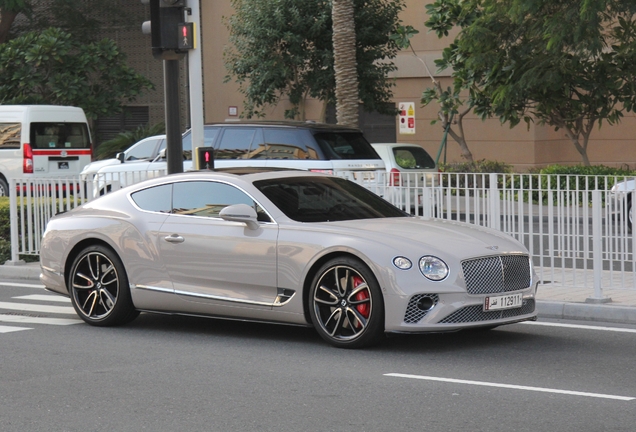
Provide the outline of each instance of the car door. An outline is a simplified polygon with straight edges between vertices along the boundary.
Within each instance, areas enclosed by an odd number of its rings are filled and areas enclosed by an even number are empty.
[[[223,220],[219,216],[220,210],[229,205],[242,203],[250,205],[262,213],[257,203],[242,190],[227,183],[212,181],[190,181],[173,184],[173,210],[160,229],[159,238],[161,258],[174,285],[175,292],[185,300],[227,307],[270,308],[277,296],[276,255],[278,229],[275,223],[261,223],[257,230],[250,229],[243,223]]]

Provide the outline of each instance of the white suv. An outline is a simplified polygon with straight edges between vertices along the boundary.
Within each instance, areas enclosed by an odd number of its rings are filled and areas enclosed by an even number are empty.
[[[204,125],[204,146],[214,148],[215,168],[251,167],[284,168],[317,171],[347,176],[359,181],[384,178],[385,166],[383,161],[364,137],[360,130],[346,127],[306,122],[291,122],[287,121],[265,122],[231,122]],[[96,192],[101,194],[113,189],[152,177],[165,174],[167,166],[166,160],[158,156],[154,161],[127,163],[105,166],[97,171],[95,179]],[[192,143],[190,131],[183,135],[184,171],[192,169]]]

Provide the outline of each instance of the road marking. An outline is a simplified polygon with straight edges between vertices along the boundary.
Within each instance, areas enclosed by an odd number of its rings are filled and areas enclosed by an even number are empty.
[[[33,328],[20,327],[0,326],[0,333],[7,333],[25,330],[30,330]]]
[[[526,321],[518,324],[523,324],[543,326],[559,327],[566,328],[584,329],[589,330],[607,331],[627,333],[636,333],[636,329],[617,328],[613,327],[596,326],[582,325],[561,323],[539,322],[533,322]]]
[[[69,319],[53,318],[35,317],[12,315],[0,314],[0,322],[34,324],[61,325],[71,325],[76,324],[83,323],[83,321],[78,319]]]
[[[12,297],[14,299],[28,300],[39,301],[47,301],[58,302],[69,303],[72,301],[67,297],[55,295],[47,295],[31,294],[33,295],[28,295]]]
[[[394,373],[384,374],[384,376],[434,381],[481,386],[504,388],[539,392],[563,394],[568,395],[591,397],[627,401],[631,401],[635,399],[634,397],[628,397],[602,394],[563,390],[546,388],[523,386],[496,383],[475,381],[436,377]]]
[[[0,286],[22,287],[33,288],[44,289],[44,286],[40,284],[32,284],[18,283],[0,282]]]
[[[71,307],[70,307],[39,305],[20,303],[0,302],[0,309],[16,310],[36,312],[50,313],[65,314],[75,314],[75,310]]]

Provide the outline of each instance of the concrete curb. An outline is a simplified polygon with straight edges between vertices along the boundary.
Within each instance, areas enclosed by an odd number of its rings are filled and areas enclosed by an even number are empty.
[[[40,271],[40,266],[39,262],[37,263],[30,263],[8,264],[0,265],[0,278],[9,279],[26,279],[35,280],[39,281]]]
[[[636,308],[606,304],[592,304],[572,302],[542,301],[538,299],[537,304],[537,309],[539,317],[545,318],[571,320],[593,321],[629,324],[636,324]]]

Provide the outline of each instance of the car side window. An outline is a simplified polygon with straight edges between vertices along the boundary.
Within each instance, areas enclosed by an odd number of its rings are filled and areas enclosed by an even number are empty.
[[[221,138],[220,144],[215,150],[214,159],[250,159],[250,152],[257,130],[254,128],[226,128]]]
[[[229,205],[240,204],[246,204],[254,208],[258,215],[260,221],[269,221],[269,218],[264,219],[265,212],[256,202],[245,193],[236,187],[223,183],[208,181],[194,181],[190,182],[175,183],[173,190],[173,208],[172,213],[180,215],[188,215],[218,218],[221,210]]]
[[[314,160],[321,159],[309,131],[301,129],[286,129],[264,128],[263,131],[265,142],[270,160],[271,159]]]
[[[131,197],[137,206],[143,210],[157,212],[170,213],[172,209],[172,184],[166,184],[141,190],[131,194]]]
[[[131,160],[148,159],[154,157],[156,153],[155,151],[158,143],[161,139],[151,139],[139,143],[130,149],[126,153],[126,160]]]
[[[204,127],[204,146],[207,147],[212,146],[217,134],[218,134],[219,128],[211,127]],[[182,141],[183,151],[192,152],[192,135],[190,130],[183,136]],[[164,148],[166,144],[165,139],[160,150]]]

